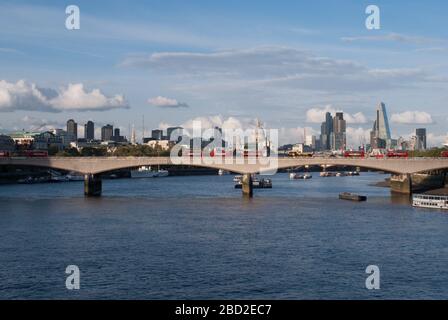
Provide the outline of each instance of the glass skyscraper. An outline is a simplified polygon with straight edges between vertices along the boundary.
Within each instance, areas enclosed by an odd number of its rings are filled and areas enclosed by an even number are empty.
[[[377,107],[376,114],[376,118],[370,137],[371,147],[372,149],[383,148],[390,148],[392,143],[390,129],[387,114],[385,103],[381,102]]]

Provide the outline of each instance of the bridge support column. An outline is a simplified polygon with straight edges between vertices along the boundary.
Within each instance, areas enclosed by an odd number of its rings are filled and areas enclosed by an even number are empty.
[[[102,188],[102,181],[100,176],[98,175],[90,174],[86,174],[84,177],[84,195],[87,196],[101,196]]]
[[[242,192],[243,196],[251,198],[252,196],[253,198],[253,184],[252,175],[250,174],[243,174],[242,179]]]
[[[394,192],[403,194],[407,194],[411,195],[412,193],[412,175],[410,174],[400,174],[396,175],[392,174],[390,179],[390,183],[391,191]]]

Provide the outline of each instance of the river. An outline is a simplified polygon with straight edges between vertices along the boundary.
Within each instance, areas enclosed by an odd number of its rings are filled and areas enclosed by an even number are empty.
[[[202,176],[107,180],[103,181],[103,196],[99,198],[84,198],[82,182],[26,185],[0,185],[0,299],[303,299],[448,298],[448,212],[412,208],[406,198],[391,198],[389,189],[370,185],[384,179],[387,175],[375,173],[363,173],[358,177],[336,177],[322,178],[315,172],[312,180],[289,181],[287,173],[273,176],[273,189],[254,189],[254,199],[244,199],[240,191],[233,188],[232,176]],[[77,265],[81,273],[81,290],[66,290],[66,265]],[[366,290],[367,265],[377,265],[380,270],[380,290]],[[337,199],[344,190],[368,195],[368,202],[350,202]]]

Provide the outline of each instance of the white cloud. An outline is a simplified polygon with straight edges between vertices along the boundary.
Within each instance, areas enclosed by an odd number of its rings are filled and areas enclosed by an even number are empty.
[[[348,127],[346,128],[347,148],[350,148],[355,149],[359,146],[364,145],[370,143],[370,129],[365,129],[360,127],[356,128],[352,127]]]
[[[416,44],[433,43],[438,42],[442,42],[444,40],[425,37],[407,35],[395,33],[390,33],[381,35],[359,36],[347,37],[342,37],[341,40],[346,42],[365,41],[385,41],[405,43]]]
[[[306,111],[306,121],[309,123],[320,123],[325,121],[325,113],[330,112],[333,116],[337,112],[343,112],[342,110],[334,108],[333,106],[328,105],[323,108],[312,108]],[[348,124],[353,124],[357,123],[359,124],[368,122],[366,116],[362,112],[358,112],[353,114],[344,113],[344,118]]]
[[[175,99],[173,99],[161,96],[159,96],[152,98],[148,99],[148,103],[154,106],[166,108],[176,108],[189,107],[187,103],[180,102]]]
[[[428,113],[423,111],[407,111],[405,112],[392,114],[391,118],[391,122],[399,124],[432,124],[433,122],[432,116]]]
[[[128,103],[123,95],[116,95],[112,97],[107,97],[98,89],[87,91],[81,83],[75,84],[70,84],[57,90],[49,88],[39,88],[35,83],[29,83],[24,80],[20,80],[15,83],[11,83],[4,80],[0,80],[0,111],[10,111],[23,110],[36,111],[57,112],[69,110],[74,111],[100,111],[121,108],[129,108]]]

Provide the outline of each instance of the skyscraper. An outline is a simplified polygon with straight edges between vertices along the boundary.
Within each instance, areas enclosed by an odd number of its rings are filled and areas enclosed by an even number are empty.
[[[84,126],[84,136],[86,140],[91,141],[89,140],[94,140],[94,123],[92,121],[88,121]]]
[[[325,121],[322,123],[321,128],[321,137],[320,142],[321,140],[321,146],[322,150],[331,150],[332,148],[332,138],[333,128],[333,119],[330,113],[331,112],[327,112],[325,116]]]
[[[416,149],[419,150],[424,150],[427,148],[426,137],[426,128],[420,128],[416,129]]]
[[[333,131],[332,140],[333,138],[332,149],[335,150],[344,150],[346,146],[346,120],[344,120],[342,112],[336,112],[336,113],[333,119]]]
[[[386,108],[385,104],[382,102],[377,106],[376,115],[376,119],[372,130],[370,134],[370,141],[372,149],[383,148],[390,148],[392,143],[390,130],[389,125]]]
[[[163,136],[163,130],[157,129],[153,130],[152,130],[151,134],[151,138],[155,140],[162,140]]]
[[[71,119],[67,121],[67,134],[69,138],[70,142],[75,141],[77,141],[77,123],[72,119]]]
[[[109,124],[107,124],[101,128],[101,140],[104,141],[110,141],[112,140],[113,132],[113,126]]]

